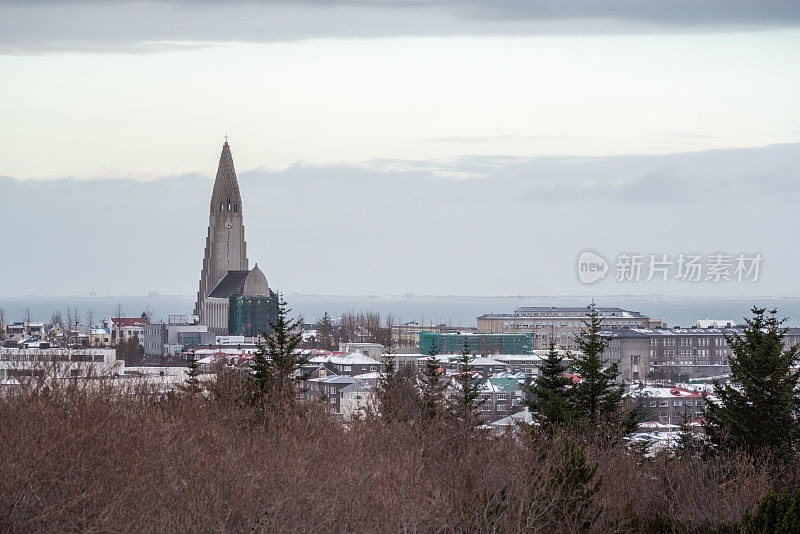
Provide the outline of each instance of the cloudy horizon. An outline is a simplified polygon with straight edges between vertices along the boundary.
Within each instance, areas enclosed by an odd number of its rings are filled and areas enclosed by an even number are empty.
[[[800,5],[789,1],[733,2],[448,1],[239,2],[7,2],[0,5],[0,112],[0,208],[6,228],[0,295],[193,293],[199,274],[211,184],[224,135],[229,135],[242,190],[248,254],[263,268],[271,285],[289,292],[332,294],[578,295],[655,294],[731,296],[800,295],[793,268],[800,258],[793,246],[800,175]],[[588,248],[612,261],[621,254],[763,254],[763,270],[757,283],[603,282],[588,287],[577,280],[575,258]]]

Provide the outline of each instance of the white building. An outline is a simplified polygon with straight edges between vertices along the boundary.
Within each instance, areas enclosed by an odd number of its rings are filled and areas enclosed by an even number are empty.
[[[81,349],[34,349],[0,348],[0,382],[6,383],[13,380],[20,381],[27,379],[59,380],[81,378],[107,378],[124,375],[125,362],[116,358],[116,350],[112,349],[85,348]]]

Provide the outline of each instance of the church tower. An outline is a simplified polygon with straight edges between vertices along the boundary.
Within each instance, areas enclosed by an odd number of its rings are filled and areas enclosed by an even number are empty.
[[[223,145],[210,204],[209,223],[198,293],[194,314],[200,317],[201,324],[208,324],[205,319],[204,301],[229,271],[249,271],[242,214],[243,206],[230,148],[227,141]]]

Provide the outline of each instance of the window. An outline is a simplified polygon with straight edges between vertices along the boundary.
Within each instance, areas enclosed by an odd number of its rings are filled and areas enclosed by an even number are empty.
[[[230,197],[227,197],[227,211],[230,212],[231,210],[231,202]]]
[[[234,213],[238,213],[238,202],[235,202],[234,205]]]
[[[220,202],[220,212],[221,214],[224,210],[224,206],[223,202]]]

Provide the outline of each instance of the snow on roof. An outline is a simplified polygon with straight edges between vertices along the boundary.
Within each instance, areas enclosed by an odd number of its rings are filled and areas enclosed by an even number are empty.
[[[512,426],[520,422],[525,423],[531,424],[533,421],[531,413],[526,409],[526,410],[518,412],[506,417],[500,419],[489,424],[494,427],[503,427]]]
[[[650,429],[664,429],[679,428],[681,425],[673,424],[662,423],[655,421],[650,421],[646,422],[639,423],[639,428]]]
[[[702,394],[693,392],[682,388],[677,387],[633,386],[630,391],[631,395],[659,398],[668,397],[679,398],[683,397],[698,398],[702,398]]]
[[[341,365],[380,365],[380,362],[376,360],[358,352],[354,352],[349,354],[337,353],[329,353],[326,355],[320,355],[309,359],[309,363],[329,363]]]
[[[381,373],[380,373],[376,371],[372,372],[369,372],[356,375],[353,377],[355,378],[367,380],[374,379],[378,379],[381,377]]]
[[[476,357],[470,360],[470,365],[474,366],[503,365],[505,365],[501,362],[493,359],[482,357]]]
[[[494,376],[496,377],[488,377],[484,382],[480,384],[480,389],[484,391],[493,392],[508,392],[513,391],[519,388],[520,382],[517,378],[503,378]]]
[[[542,359],[539,354],[538,355],[536,350],[533,354],[526,355],[524,354],[495,355],[494,354],[493,358],[500,362],[513,361],[541,361]]]
[[[318,382],[332,384],[354,384],[359,383],[359,380],[354,377],[335,375],[337,376],[324,376],[313,378],[308,379],[308,382]]]

